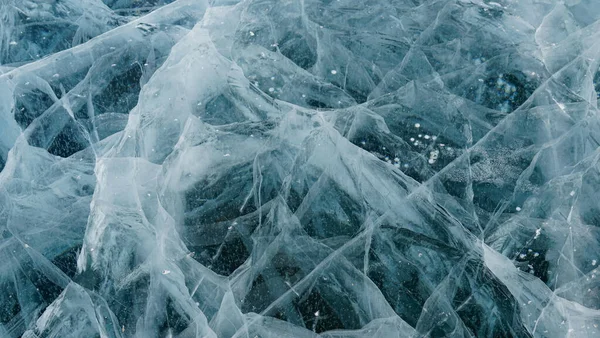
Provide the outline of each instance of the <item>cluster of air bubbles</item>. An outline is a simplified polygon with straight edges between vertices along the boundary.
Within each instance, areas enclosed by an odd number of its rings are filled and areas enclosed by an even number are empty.
[[[420,123],[415,123],[413,126],[416,131],[409,139],[411,145],[421,154],[426,153],[427,155],[427,162],[431,165],[435,164],[442,155],[451,155],[455,150],[443,143],[438,143],[439,136],[427,134],[423,131]],[[382,146],[380,151],[372,151],[373,154],[387,163],[392,165],[397,168],[401,168],[406,169],[410,167],[410,161],[406,162],[402,161],[398,153],[391,152],[384,146]],[[360,146],[367,146],[367,140],[360,140]]]
[[[393,164],[396,168],[400,168],[401,166],[401,162],[399,157],[397,157],[397,156],[392,159],[388,156],[385,156],[384,160],[389,164]],[[405,163],[405,167],[408,167],[408,163]]]
[[[434,164],[437,160],[439,156],[440,151],[436,149],[431,151],[430,152],[428,162],[430,164]]]
[[[545,269],[544,264],[540,264],[544,259],[539,252],[530,248],[522,249],[522,251],[517,253],[516,261],[521,263],[517,263],[522,271],[535,275],[537,272],[542,274]]]
[[[499,97],[504,99],[502,103],[497,108],[502,112],[507,113],[512,110],[512,103],[516,102],[518,93],[517,88],[510,80],[504,78],[504,74],[500,74],[494,83],[496,92]]]
[[[475,65],[479,65],[486,62],[486,58],[484,57],[480,57],[482,58],[476,58],[473,60],[475,64]]]
[[[511,83],[504,80],[503,75],[504,74],[500,74],[496,82],[496,89],[501,92],[502,92],[507,95],[509,95],[515,92],[516,92],[516,86]]]
[[[452,151],[452,147],[448,147],[443,143],[438,143],[438,137],[435,135],[430,135],[420,131],[422,131],[420,123],[415,123],[414,127],[416,130],[416,134],[409,138],[410,144],[413,146],[422,150],[428,149],[428,164],[435,164],[438,160],[441,155],[442,155],[442,151]]]

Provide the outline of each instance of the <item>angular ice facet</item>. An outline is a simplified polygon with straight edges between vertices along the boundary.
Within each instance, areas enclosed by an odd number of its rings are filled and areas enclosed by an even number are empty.
[[[0,0],[0,290],[0,337],[382,337],[594,337],[600,335],[600,189],[598,92],[600,88],[600,6],[591,0],[506,1],[218,0],[144,0],[28,1]]]

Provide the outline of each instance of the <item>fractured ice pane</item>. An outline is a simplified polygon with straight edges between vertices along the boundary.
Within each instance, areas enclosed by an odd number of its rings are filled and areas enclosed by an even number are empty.
[[[0,291],[0,337],[247,337],[600,337],[600,124],[598,101],[600,86],[600,5],[592,0],[547,1],[381,0],[84,0],[0,0]]]

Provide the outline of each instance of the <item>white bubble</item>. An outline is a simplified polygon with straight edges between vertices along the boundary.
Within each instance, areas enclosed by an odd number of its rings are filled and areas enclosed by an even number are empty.
[[[420,128],[421,127],[420,123],[415,123],[414,127],[416,128]]]
[[[331,74],[336,75],[337,74],[337,70],[331,70]]]

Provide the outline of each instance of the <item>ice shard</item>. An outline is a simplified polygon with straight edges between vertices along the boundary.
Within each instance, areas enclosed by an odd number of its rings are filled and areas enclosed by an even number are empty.
[[[600,4],[593,0],[139,0],[0,0],[0,338],[307,337],[315,338],[372,337],[600,337],[600,163]]]

